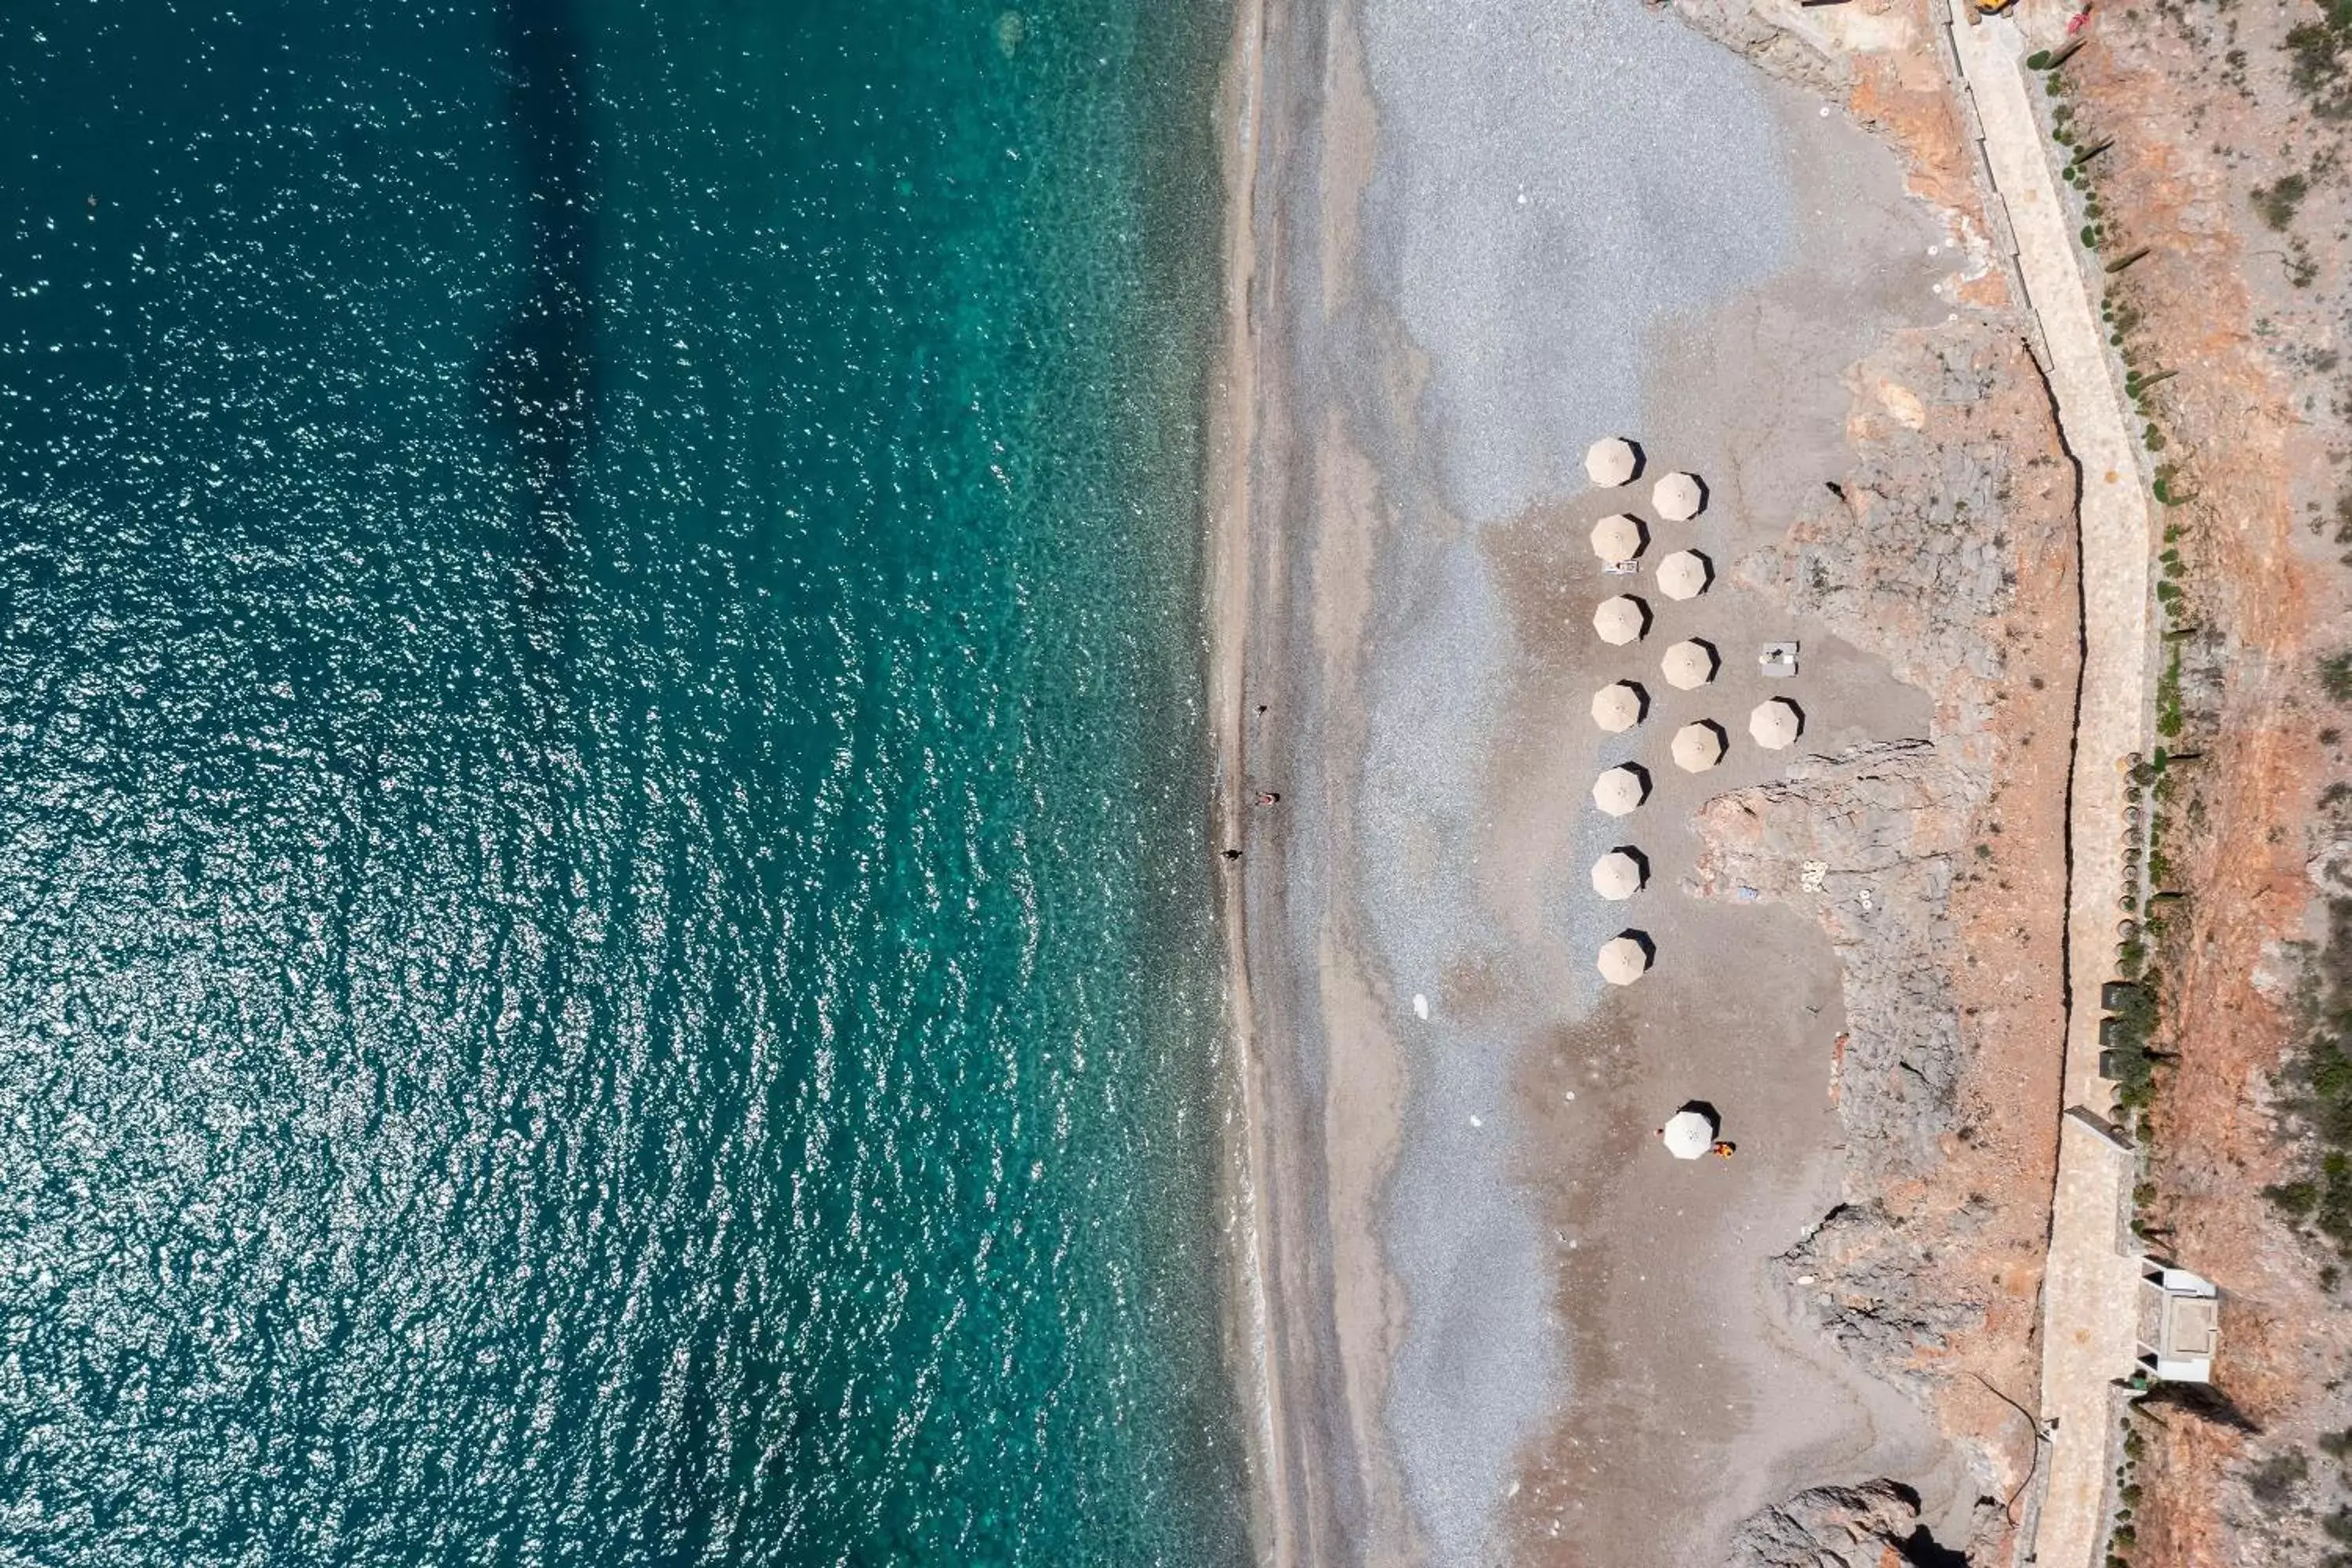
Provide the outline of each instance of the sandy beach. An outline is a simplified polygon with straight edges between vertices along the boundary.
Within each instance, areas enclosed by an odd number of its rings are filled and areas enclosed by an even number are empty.
[[[1931,698],[1741,578],[1847,466],[1848,369],[1889,331],[1945,321],[1957,256],[1886,146],[1673,19],[1626,0],[1453,9],[1421,0],[1245,6],[1228,108],[1237,148],[1214,596],[1216,697],[1230,940],[1247,1085],[1243,1170],[1247,1353],[1264,1395],[1262,1534],[1276,1563],[1717,1563],[1733,1523],[1799,1485],[1900,1474],[1938,1525],[1976,1502],[1926,1412],[1791,1323],[1764,1269],[1838,1200],[1841,1128],[1832,1093],[1843,1016],[1837,958],[1815,922],[1738,888],[1694,897],[1701,805],[1781,773],[1793,758],[1925,736]],[[1585,536],[1599,516],[1630,509],[1652,520],[1648,561],[1688,546],[1713,558],[1714,588],[1688,604],[1602,574]],[[1650,1131],[1690,1098],[1717,1105],[1738,1157],[1685,1165],[1664,1157]],[[1631,490],[1591,490],[1580,466],[1588,441],[1619,433],[1642,442],[1651,474]],[[1655,791],[1631,818],[1602,817],[1586,794],[1599,769],[1633,757],[1649,767]],[[1657,677],[1659,652],[1684,635],[1716,642],[1725,665],[1713,687],[1676,692]],[[1765,753],[1747,740],[1748,709],[1773,694],[1800,701],[1808,731],[1795,752]],[[1723,767],[1693,778],[1665,760],[1674,728],[1704,717],[1734,738]],[[1593,952],[1627,926],[1655,943],[1655,969],[1622,992],[1601,984]],[[1648,689],[1648,719],[1624,736],[1601,734],[1585,712],[1592,690],[1622,678]],[[1710,504],[1695,522],[1657,521],[1645,479],[1672,468],[1705,476]],[[1648,857],[1649,885],[1622,905],[1593,897],[1587,868],[1621,843]],[[1626,587],[1650,602],[1647,638],[1612,648],[1591,630],[1593,604]],[[1796,679],[1765,679],[1755,651],[1769,637],[1803,645]]]

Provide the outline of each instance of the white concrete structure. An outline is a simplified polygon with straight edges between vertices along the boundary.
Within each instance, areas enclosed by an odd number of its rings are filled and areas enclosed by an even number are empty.
[[[2209,1383],[2219,1343],[2219,1292],[2216,1285],[2188,1270],[2148,1262],[2142,1269],[2144,1307],[2140,1332],[2140,1363],[2152,1376],[2166,1381]]]

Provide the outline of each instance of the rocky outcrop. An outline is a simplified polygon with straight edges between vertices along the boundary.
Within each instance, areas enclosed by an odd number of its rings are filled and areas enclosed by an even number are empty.
[[[2042,511],[2052,486],[2062,483],[2071,500],[2072,476],[2060,460],[2046,390],[2021,343],[1982,324],[1964,324],[1902,336],[1852,374],[1854,405],[1848,424],[1862,460],[1828,502],[1793,524],[1783,544],[1742,563],[1742,579],[1830,624],[1841,637],[1885,657],[1898,678],[1937,697],[1933,739],[1939,746],[1960,745],[1970,762],[1983,763],[1985,706],[2004,668],[1998,622],[2011,599],[2010,514],[2021,503]],[[2051,436],[2046,447],[2030,438],[2038,429]]]
[[[1672,0],[1673,10],[1696,30],[1739,54],[1766,71],[1834,100],[1842,100],[1851,88],[1853,73],[1843,51],[1829,40],[1807,37],[1762,14],[1749,0]],[[1789,12],[1796,13],[1795,0],[1789,0]]]
[[[1772,1280],[1796,1313],[1812,1320],[1833,1343],[1876,1367],[1906,1370],[1914,1349],[1924,1343],[1937,1343],[1972,1325],[1982,1315],[1974,1305],[1917,1289],[1917,1257],[1897,1244],[1906,1221],[1875,1204],[1838,1205],[1771,1264]]]
[[[1955,1089],[1965,1061],[1948,977],[1930,958],[1951,940],[1948,903],[1954,859],[1984,787],[1943,750],[1925,740],[1870,747],[1796,763],[1782,780],[1712,799],[1699,814],[1706,847],[1690,888],[1702,897],[1767,897],[1809,910],[1827,931],[1842,963],[1850,1031],[1836,1079],[1842,1117],[1849,1131],[1849,1184],[1868,1192],[1927,1167],[1937,1158],[1937,1141],[1952,1124]]]
[[[1958,857],[1994,784],[1994,700],[2005,669],[2001,624],[2014,594],[2012,514],[2031,512],[2036,532],[2047,532],[2054,499],[2072,498],[2039,376],[2018,342],[1980,322],[1902,334],[1852,373],[1854,404],[1849,422],[1858,464],[1819,510],[1793,523],[1782,542],[1739,563],[1741,579],[1887,659],[1899,678],[1929,692],[1937,705],[1929,736],[1800,760],[1779,780],[1715,798],[1699,814],[1704,847],[1687,889],[1700,897],[1779,900],[1811,912],[1840,952],[1850,1034],[1838,1075],[1839,1109],[1850,1136],[1849,1190],[1861,1201],[1931,1167],[1954,1123],[1955,1094],[1966,1060],[1949,970],[1956,946],[1950,903]]]
[[[1911,1561],[1905,1547],[1920,1531],[1916,1495],[1890,1481],[1879,1480],[1854,1487],[1825,1487],[1806,1490],[1745,1521],[1734,1536],[1724,1568],[1898,1568]]]
[[[1698,815],[1702,848],[1685,889],[1700,898],[1783,902],[1816,921],[1840,958],[1846,1025],[1832,1081],[1846,1138],[1844,1198],[1772,1263],[1769,1279],[1794,1319],[1950,1419],[1953,1379],[1987,1409],[1962,1415],[1986,1496],[2009,1495],[2023,1470],[2015,1412],[1979,1387],[2031,1393],[2030,1360],[2020,1346],[2045,1231],[2026,1211],[1986,1196],[2048,1152],[2003,1121],[2047,1114],[2015,1099],[2021,1032],[2061,1028],[2053,910],[2063,903],[2063,763],[2021,770],[2018,746],[2065,746],[2067,659],[2078,636],[2071,565],[2073,473],[2059,446],[2045,386],[2016,335],[1983,319],[1902,335],[1851,373],[1853,467],[1776,545],[1737,564],[1738,578],[1879,657],[1934,701],[1927,735],[1800,759],[1775,780],[1716,797]],[[1916,1512],[1899,1487],[1807,1490],[1748,1521],[1731,1562],[1740,1564],[1889,1564],[1951,1559],[1917,1553]],[[1986,1037],[1969,1022],[2001,982],[1999,1092],[1971,1076]],[[2004,1510],[1990,1504],[1965,1545],[1997,1558],[2011,1527]],[[2011,649],[2055,677],[2011,689]],[[2023,977],[2009,956],[2031,937],[2051,958]]]

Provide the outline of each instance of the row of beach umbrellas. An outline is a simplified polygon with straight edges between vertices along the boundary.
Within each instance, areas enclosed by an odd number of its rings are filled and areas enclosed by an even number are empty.
[[[1717,1123],[1709,1107],[1686,1104],[1658,1131],[1662,1143],[1675,1159],[1694,1160],[1731,1146],[1717,1142]],[[1596,896],[1613,903],[1632,899],[1648,881],[1647,861],[1637,847],[1613,847],[1593,863],[1590,878]],[[1677,603],[1697,598],[1713,584],[1713,563],[1702,551],[1681,548],[1662,558],[1652,575],[1661,594]],[[1660,663],[1664,679],[1677,690],[1696,690],[1712,683],[1721,665],[1716,647],[1702,639],[1687,638],[1668,646]],[[1685,772],[1700,773],[1719,764],[1727,749],[1727,737],[1714,720],[1700,720],[1679,726],[1668,745],[1669,756]],[[1593,694],[1591,711],[1595,724],[1611,734],[1629,731],[1646,717],[1649,697],[1638,682],[1620,679]],[[1605,982],[1622,986],[1637,981],[1650,968],[1654,951],[1646,933],[1627,929],[1601,944],[1596,965]],[[1594,805],[1613,818],[1630,816],[1650,794],[1649,775],[1639,764],[1628,763],[1603,771],[1591,787]],[[1652,621],[1647,605],[1633,595],[1618,595],[1601,602],[1593,615],[1594,632],[1610,646],[1631,646],[1647,635]],[[1594,551],[1609,566],[1636,560],[1651,542],[1647,527],[1632,514],[1614,514],[1596,522],[1590,539]],[[1630,441],[1613,437],[1593,443],[1585,458],[1588,476],[1595,486],[1613,489],[1631,483],[1641,470],[1640,454]],[[1705,507],[1705,488],[1694,475],[1669,472],[1652,486],[1652,508],[1662,520],[1687,522]],[[1793,743],[1802,730],[1802,715],[1791,702],[1776,698],[1750,712],[1749,737],[1760,747],[1775,751]]]
[[[1683,771],[1697,774],[1717,766],[1729,750],[1727,731],[1711,718],[1681,724],[1667,745],[1669,757]],[[1642,806],[1651,791],[1650,774],[1639,763],[1626,763],[1606,769],[1596,778],[1591,795],[1596,808],[1613,817],[1625,817]],[[1643,721],[1650,698],[1639,681],[1620,679],[1594,692],[1590,709],[1594,724],[1608,733],[1624,733]],[[1668,646],[1661,660],[1661,674],[1677,690],[1696,690],[1711,684],[1721,666],[1717,648],[1702,638],[1686,638]],[[1652,621],[1647,605],[1633,595],[1619,595],[1604,600],[1593,613],[1595,634],[1611,646],[1628,646],[1646,636]],[[1762,750],[1781,750],[1794,743],[1803,731],[1802,710],[1787,699],[1774,698],[1756,705],[1748,717],[1748,738]],[[1659,563],[1660,589],[1676,601],[1696,598],[1712,584],[1713,564],[1702,552],[1680,549]],[[1612,563],[1635,559],[1650,542],[1647,527],[1631,514],[1618,514],[1596,523],[1591,539],[1596,553]],[[1630,846],[1611,852],[1592,868],[1595,892],[1612,900],[1631,898],[1646,879]],[[1595,443],[1587,455],[1586,469],[1596,484],[1623,485],[1639,471],[1639,456],[1629,441],[1612,437]],[[1625,932],[1603,945],[1600,971],[1613,984],[1627,984],[1647,971],[1650,949],[1639,932]],[[1684,521],[1704,506],[1704,485],[1692,474],[1668,474],[1653,488],[1653,500],[1660,515]]]

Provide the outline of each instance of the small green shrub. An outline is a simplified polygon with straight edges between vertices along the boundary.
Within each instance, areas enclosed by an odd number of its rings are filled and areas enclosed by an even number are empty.
[[[2250,195],[2258,213],[2272,229],[2283,231],[2290,226],[2308,192],[2308,182],[2304,174],[2297,173],[2282,176],[2270,186],[2254,186]]]
[[[2271,1456],[2250,1468],[2245,1478],[2248,1489],[2258,1500],[2274,1507],[2286,1501],[2308,1476],[2308,1458],[2300,1449],[2291,1449],[2284,1453]]]
[[[2352,702],[2352,649],[2347,649],[2324,658],[2317,668],[2322,690],[2332,700],[2338,702]]]
[[[2166,668],[2159,678],[2157,698],[2157,726],[2158,734],[2168,740],[2179,736],[2185,726],[2185,715],[2180,691],[2180,648],[2175,644]]]

